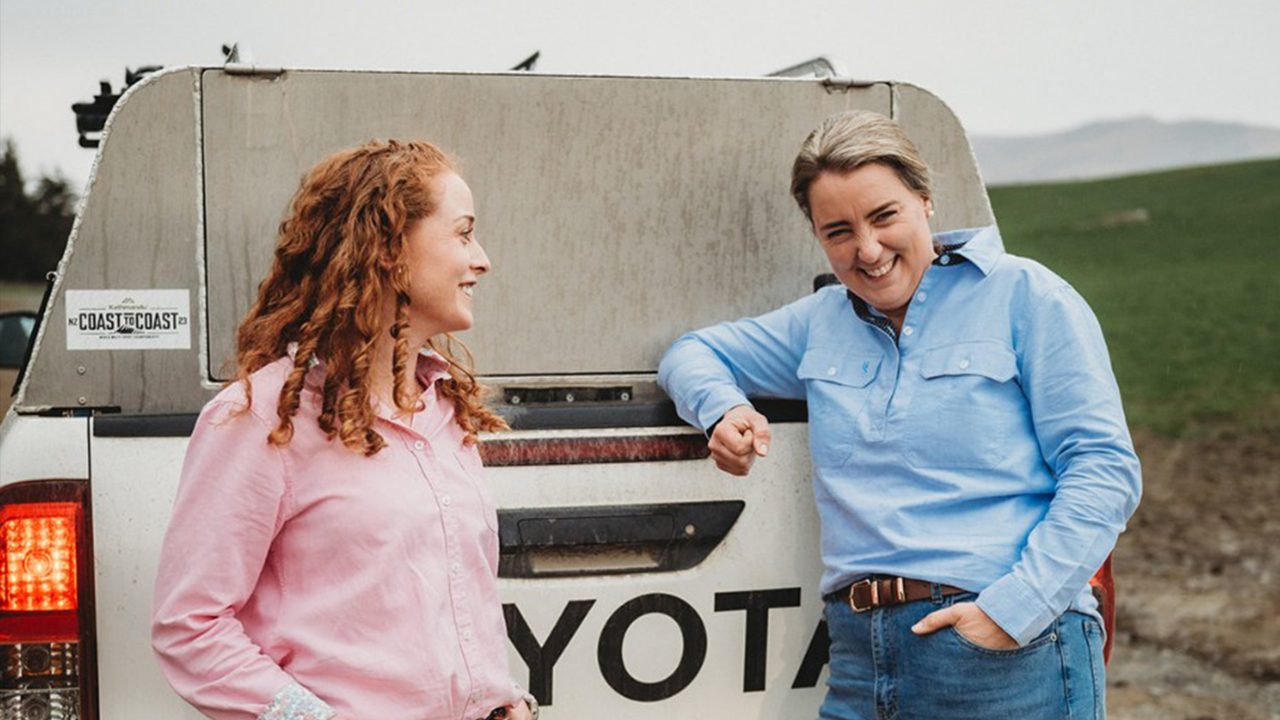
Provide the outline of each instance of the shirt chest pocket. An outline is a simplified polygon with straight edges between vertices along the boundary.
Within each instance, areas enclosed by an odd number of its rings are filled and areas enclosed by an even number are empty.
[[[479,503],[480,512],[488,529],[496,535],[499,530],[495,504],[489,492],[484,475],[482,462],[478,450],[473,447],[462,446],[454,454],[454,458],[462,469]]]
[[[914,466],[965,469],[987,469],[997,466],[1010,442],[1020,442],[1030,437],[1026,401],[1018,382],[1017,357],[1010,348],[998,342],[985,341],[958,343],[925,351],[920,362],[920,383],[916,390],[910,414],[910,433],[906,455]]]
[[[805,383],[809,417],[809,430],[811,453],[815,464],[828,467],[841,465],[850,458],[858,431],[858,424],[863,415],[883,358],[877,355],[855,354],[839,348],[811,348],[806,351],[797,370],[797,377]]]

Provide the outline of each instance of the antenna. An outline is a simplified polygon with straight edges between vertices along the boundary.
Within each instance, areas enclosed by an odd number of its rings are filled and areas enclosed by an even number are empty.
[[[510,69],[513,71],[524,71],[531,72],[540,56],[540,51],[535,51],[534,53]]]

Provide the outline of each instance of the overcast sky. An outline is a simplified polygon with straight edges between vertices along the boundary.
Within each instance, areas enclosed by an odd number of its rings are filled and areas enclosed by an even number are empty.
[[[951,105],[971,134],[1039,134],[1073,127],[1093,120],[1148,115],[1164,120],[1211,119],[1279,127],[1280,3],[1275,0],[1045,0],[901,0],[861,1],[742,0],[506,2],[463,0],[448,2],[225,0],[205,3],[151,0],[0,0],[0,135],[14,138],[26,173],[61,171],[79,187],[87,179],[93,151],[77,148],[71,102],[91,99],[101,78],[120,86],[126,65],[220,65],[219,45],[237,40],[259,64],[291,67],[485,71],[506,69],[535,50],[543,51],[536,71],[553,74],[756,76],[820,55],[836,59],[850,75],[862,79],[909,81],[927,88]]]

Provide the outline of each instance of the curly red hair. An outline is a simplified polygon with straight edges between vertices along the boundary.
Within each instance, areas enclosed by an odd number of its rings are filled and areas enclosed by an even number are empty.
[[[295,342],[292,368],[279,394],[278,424],[268,438],[274,446],[289,444],[306,374],[313,359],[323,360],[324,376],[319,427],[351,449],[372,456],[387,444],[374,427],[374,410],[370,401],[371,363],[375,347],[384,338],[394,338],[393,362],[395,405],[406,413],[417,409],[419,391],[407,370],[420,349],[408,347],[409,291],[404,238],[413,223],[432,214],[437,206],[430,187],[435,178],[454,169],[453,160],[429,142],[376,141],[331,155],[306,173],[291,205],[289,216],[280,225],[272,270],[259,286],[257,299],[237,331],[237,378],[251,395],[249,375],[287,354]],[[437,381],[437,392],[454,404],[456,421],[465,432],[468,445],[474,443],[478,432],[505,429],[508,425],[482,403],[486,390],[473,375],[471,354],[461,342],[447,334],[428,343],[449,364],[449,376]],[[388,292],[395,295],[395,315],[389,321],[383,313]]]

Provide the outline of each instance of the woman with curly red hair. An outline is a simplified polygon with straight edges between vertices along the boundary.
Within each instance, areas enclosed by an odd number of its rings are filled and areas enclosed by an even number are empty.
[[[505,629],[496,589],[497,517],[482,480],[476,433],[506,428],[502,419],[486,409],[465,348],[449,334],[472,327],[472,289],[491,266],[475,235],[472,193],[444,152],[425,142],[374,142],[327,157],[306,175],[279,232],[273,265],[237,335],[237,377],[204,408],[192,435],[157,577],[152,639],[166,675],[178,694],[211,718],[304,720],[335,718],[529,718],[536,704],[509,679]]]

